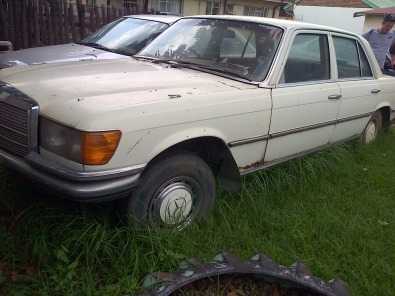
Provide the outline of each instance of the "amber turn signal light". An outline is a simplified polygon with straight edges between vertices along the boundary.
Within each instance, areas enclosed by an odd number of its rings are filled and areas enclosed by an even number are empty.
[[[82,132],[81,137],[81,151],[82,163],[86,165],[103,165],[109,162],[115,152],[120,140],[121,136],[121,131],[106,131],[104,132]]]

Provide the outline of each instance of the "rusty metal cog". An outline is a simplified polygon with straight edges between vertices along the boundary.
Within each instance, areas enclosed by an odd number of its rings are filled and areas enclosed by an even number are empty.
[[[239,258],[228,253],[219,253],[210,263],[203,263],[194,257],[181,263],[178,271],[171,273],[159,272],[147,275],[143,285],[145,289],[141,296],[200,295],[251,295],[284,296],[292,295],[297,296],[350,296],[345,283],[340,280],[333,280],[326,282],[312,275],[308,268],[303,263],[297,262],[289,267],[282,266],[276,263],[270,258],[261,254],[257,254],[247,261],[241,261]],[[234,286],[246,284],[251,285],[257,285],[262,289],[266,289],[264,293],[239,291],[243,290]],[[211,285],[220,286],[221,281],[226,283],[220,293],[203,293],[204,289],[209,289]],[[232,289],[228,288],[231,284]]]

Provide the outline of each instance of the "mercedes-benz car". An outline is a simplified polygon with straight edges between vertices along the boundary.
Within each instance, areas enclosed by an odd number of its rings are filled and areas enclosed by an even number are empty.
[[[142,49],[173,23],[180,18],[176,16],[164,15],[134,15],[120,18],[106,25],[96,32],[87,37],[80,42],[32,48],[6,52],[0,54],[0,69],[18,65],[36,64],[87,60],[110,59],[122,58],[134,55]]]
[[[358,35],[335,28],[283,20],[255,17],[227,16],[197,16],[180,19],[133,58],[65,63],[11,68],[0,71],[0,158],[7,165],[34,179],[53,191],[80,201],[98,201],[121,199],[125,211],[138,222],[164,226],[182,228],[198,218],[205,217],[214,204],[217,183],[227,190],[237,190],[240,186],[240,177],[351,139],[360,139],[362,143],[371,143],[395,116],[395,78],[383,75],[368,42]]]

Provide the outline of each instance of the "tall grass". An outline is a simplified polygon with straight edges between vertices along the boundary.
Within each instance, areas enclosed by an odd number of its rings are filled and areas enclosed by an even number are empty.
[[[150,229],[138,230],[115,219],[112,204],[96,206],[60,201],[52,196],[44,195],[32,187],[29,182],[0,168],[0,294],[9,295],[117,295],[134,294],[140,289],[143,277],[149,272],[175,270],[179,262],[188,257],[199,257],[207,261],[220,251],[225,250],[246,258],[259,251],[268,254],[281,264],[290,264],[297,260],[302,260],[308,264],[316,275],[326,279],[339,277],[347,281],[355,295],[376,295],[391,296],[395,290],[395,218],[395,135],[392,133],[381,138],[373,145],[363,146],[353,143],[341,146],[301,159],[295,160],[269,170],[256,173],[243,179],[241,194],[230,194],[219,190],[217,204],[208,221],[193,225],[186,231],[179,233],[164,230]]]

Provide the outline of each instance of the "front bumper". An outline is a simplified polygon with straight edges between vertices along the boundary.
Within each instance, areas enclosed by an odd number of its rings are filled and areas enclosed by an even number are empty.
[[[66,198],[82,202],[97,202],[111,200],[127,196],[133,188],[137,186],[143,166],[138,166],[130,168],[118,170],[100,172],[84,173],[77,173],[60,168],[56,163],[44,162],[37,153],[29,155],[25,158],[18,157],[0,149],[0,160],[7,166],[17,171],[44,186],[52,192],[56,193]]]

